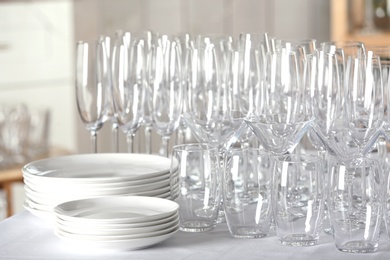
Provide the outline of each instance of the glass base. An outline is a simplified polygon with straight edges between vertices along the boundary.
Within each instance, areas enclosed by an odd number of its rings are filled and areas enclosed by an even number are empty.
[[[226,221],[225,213],[223,209],[219,209],[217,220],[218,225],[220,223],[225,223]]]
[[[212,230],[212,229],[217,225],[208,221],[204,221],[200,220],[199,221],[195,220],[193,221],[189,221],[181,223],[180,224],[179,230],[186,232],[204,232]]]
[[[267,235],[263,230],[256,227],[246,227],[240,226],[242,227],[234,227],[230,228],[230,233],[232,237],[237,238],[250,238],[248,239],[261,238],[267,236]]]
[[[336,244],[337,249],[340,251],[350,253],[369,253],[377,251],[378,245],[377,243],[371,243],[364,241],[350,241],[352,242],[348,242],[342,245],[338,245]]]
[[[291,234],[284,237],[280,238],[279,239],[282,245],[292,246],[297,247],[303,247],[316,245],[318,243],[318,239],[316,239],[309,235],[305,234]]]

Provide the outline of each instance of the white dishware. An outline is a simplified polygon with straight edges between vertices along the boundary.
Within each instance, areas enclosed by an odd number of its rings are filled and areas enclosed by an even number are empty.
[[[103,197],[91,199],[83,199],[62,203],[54,208],[54,233],[60,238],[66,241],[82,246],[87,246],[115,250],[133,250],[147,247],[166,240],[179,230],[179,216],[178,211],[179,205],[173,201],[157,198],[141,196],[121,196],[117,197]]]
[[[177,212],[179,205],[172,201],[163,199],[143,196],[124,196],[122,197],[106,197],[87,199],[83,199],[66,202],[56,206],[54,209],[55,214],[66,220],[70,220],[79,222],[110,223],[135,223],[155,220],[168,217]]]

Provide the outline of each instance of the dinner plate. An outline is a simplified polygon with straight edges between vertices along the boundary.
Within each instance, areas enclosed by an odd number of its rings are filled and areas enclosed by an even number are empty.
[[[55,220],[54,217],[55,216],[53,211],[49,211],[41,210],[35,208],[28,203],[29,202],[25,200],[23,204],[23,206],[27,211],[31,213],[35,216],[48,222],[53,223],[54,223]]]
[[[93,236],[95,235],[100,236],[108,236],[129,235],[144,234],[146,233],[165,230],[172,227],[176,226],[179,222],[179,218],[177,217],[171,221],[160,224],[154,225],[148,225],[143,227],[125,228],[122,227],[118,228],[107,228],[103,226],[93,227],[88,226],[76,227],[72,226],[74,225],[69,225],[69,222],[63,221],[56,217],[56,226],[60,229],[69,233],[86,235]]]
[[[179,222],[176,222],[176,224],[160,230],[148,232],[134,233],[135,234],[129,233],[131,234],[118,235],[102,234],[104,235],[90,234],[92,235],[75,232],[76,233],[69,232],[63,229],[58,225],[55,226],[55,231],[62,236],[71,238],[76,239],[91,241],[109,241],[122,240],[142,238],[158,236],[164,235],[175,231],[179,229]]]
[[[40,193],[44,195],[52,195],[58,197],[63,197],[76,194],[83,196],[83,195],[90,196],[103,196],[108,195],[127,194],[132,193],[152,191],[158,190],[166,187],[170,185],[170,179],[166,179],[156,182],[137,185],[127,185],[123,184],[122,186],[114,187],[95,186],[91,185],[87,186],[79,185],[49,185],[51,186],[33,185],[25,181],[25,185],[32,190]]]
[[[31,201],[35,209],[47,210],[51,207],[52,211],[54,207],[62,203],[82,199],[92,198],[96,198],[103,197],[100,195],[83,195],[75,194],[64,196],[57,194],[45,194],[31,190],[26,184],[24,188],[25,190],[26,200],[30,202],[32,206]],[[170,198],[171,193],[169,185],[162,188],[150,191],[132,193],[115,195],[109,195],[112,196],[125,196],[123,195],[130,196],[147,196],[166,199]]]
[[[149,221],[165,218],[172,215],[177,212],[179,207],[177,203],[166,199],[142,196],[135,196],[113,197],[105,197],[90,199],[83,199],[67,202],[60,204],[54,208],[54,212],[63,219],[76,222],[115,223],[133,223]]]
[[[103,249],[115,251],[120,251],[137,250],[150,247],[160,243],[172,237],[178,230],[175,230],[170,233],[158,236],[133,239],[118,240],[108,241],[91,241],[79,239],[71,238],[62,235],[55,231],[54,232],[59,238],[68,243],[76,247],[82,248],[86,247],[99,249]]]
[[[100,182],[103,183],[111,181],[126,180],[136,180],[154,177],[168,173],[171,168],[171,159],[156,155],[124,153],[99,153],[97,154],[82,154],[54,157],[36,161],[26,164],[22,169],[23,175],[31,175],[38,179],[49,183],[55,181],[85,183],[90,182],[96,183]]]
[[[92,229],[109,229],[107,230],[114,229],[127,229],[140,228],[151,227],[173,222],[179,219],[179,214],[180,213],[176,212],[175,213],[168,217],[152,221],[141,222],[135,223],[98,223],[100,224],[92,223],[80,223],[66,220],[62,219],[60,215],[54,215],[56,223],[59,223],[68,227],[76,229],[85,229],[83,228]]]
[[[61,185],[53,185],[53,183],[48,183],[33,175],[27,174],[23,174],[24,183],[25,183],[32,187],[33,186],[39,187],[43,189],[53,189],[57,188],[68,189],[69,187],[84,188],[111,188],[127,186],[134,186],[148,184],[163,181],[170,179],[171,174],[168,171],[167,173],[153,177],[134,180],[124,180],[118,181],[118,180],[110,182],[98,182],[96,183],[92,178],[90,182],[80,182],[82,183],[77,182],[77,179],[71,182],[61,182]],[[58,184],[58,180],[54,183]]]

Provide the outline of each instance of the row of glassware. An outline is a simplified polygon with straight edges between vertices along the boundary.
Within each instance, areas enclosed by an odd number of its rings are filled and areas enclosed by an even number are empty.
[[[50,122],[50,112],[48,109],[36,108],[32,108],[23,103],[3,103],[0,107],[0,168],[5,168],[23,164],[29,160],[36,159],[40,156],[44,156],[48,152],[49,146]]]
[[[352,253],[367,253],[377,251],[381,235],[390,235],[390,184],[379,160],[372,158],[364,158],[358,162],[341,162],[333,157],[325,158],[326,154],[300,154],[276,155],[257,148],[231,148],[225,153],[221,163],[218,149],[205,143],[174,145],[171,160],[179,167],[174,169],[178,174],[173,175],[171,185],[179,186],[178,193],[172,197],[179,205],[180,230],[187,232],[202,232],[214,229],[222,209],[231,236],[238,238],[259,238],[272,236],[274,228],[279,241],[286,246],[313,246],[319,243],[320,236],[332,235],[337,250]]]
[[[111,119],[114,135],[113,143],[117,144],[117,130],[122,129],[127,138],[129,152],[133,151],[133,139],[140,126],[145,125],[146,153],[150,153],[150,133],[153,128],[163,138],[160,154],[168,155],[167,144],[173,133],[178,132],[178,143],[182,142],[184,133],[189,129],[199,142],[205,142],[219,147],[222,152],[237,142],[245,143],[254,138],[265,149],[277,155],[293,151],[303,136],[307,134],[311,144],[315,149],[327,151],[343,160],[351,160],[365,156],[375,148],[378,139],[382,140],[380,148],[385,144],[382,137],[388,137],[390,120],[388,111],[389,93],[389,68],[390,46],[367,46],[360,42],[326,42],[318,43],[315,39],[290,41],[271,37],[266,33],[251,34],[243,33],[236,37],[225,35],[169,35],[147,32],[141,34],[119,31],[112,37],[102,36],[93,43],[78,42],[76,56],[76,83],[77,105],[81,118],[92,137],[93,151],[96,152],[96,135],[105,122]]]

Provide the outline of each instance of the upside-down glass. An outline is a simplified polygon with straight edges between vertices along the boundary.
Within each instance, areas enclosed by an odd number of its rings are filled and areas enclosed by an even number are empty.
[[[274,218],[277,235],[280,241],[283,245],[294,246],[311,246],[317,244],[322,225],[325,197],[324,181],[322,161],[321,157],[313,155],[294,154],[283,156],[274,156],[274,171]]]
[[[81,119],[91,136],[92,152],[97,152],[97,134],[107,119],[108,119],[105,104],[107,91],[105,91],[106,87],[111,84],[110,79],[110,69],[107,51],[104,40],[101,39],[97,41],[89,43],[80,41],[76,45],[76,98],[78,111]]]
[[[383,214],[383,186],[384,180],[382,171],[379,163],[376,159],[362,158],[349,163],[338,162],[335,158],[329,161],[330,177],[328,203],[329,217],[335,244],[338,250],[350,253],[367,253],[377,251]]]
[[[198,143],[194,144],[187,144],[177,145],[173,147],[171,159],[173,165],[178,165],[177,169],[173,169],[178,172],[172,176],[178,176],[171,179],[171,186],[179,185],[177,189],[178,193],[172,196],[175,202],[180,205],[179,210],[180,230],[188,232],[200,232],[212,230],[216,226],[221,196],[221,181],[219,155],[218,149],[207,144],[203,143]]]
[[[225,152],[225,159],[223,177],[223,205],[227,224],[231,235],[236,238],[257,238],[267,236],[270,230],[272,213],[272,165],[270,155],[264,151],[259,149],[245,148],[232,148]]]

